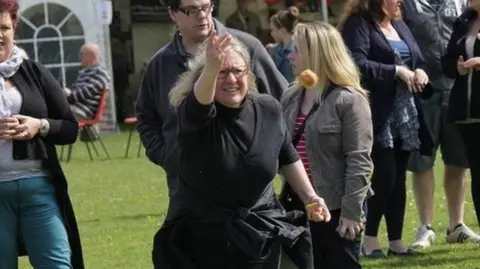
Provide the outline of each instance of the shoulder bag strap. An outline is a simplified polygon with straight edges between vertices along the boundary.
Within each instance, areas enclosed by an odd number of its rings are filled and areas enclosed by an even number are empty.
[[[305,119],[302,123],[292,140],[292,143],[294,147],[296,147],[302,136],[304,132],[306,123],[310,116],[318,109],[320,105],[318,100],[310,110],[308,114],[305,118]],[[324,91],[321,97],[321,101],[325,100],[328,95],[334,90],[334,87],[330,86]]]

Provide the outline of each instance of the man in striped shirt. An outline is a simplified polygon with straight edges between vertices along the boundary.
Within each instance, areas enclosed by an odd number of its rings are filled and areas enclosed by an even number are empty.
[[[65,92],[73,113],[78,120],[83,119],[90,119],[95,117],[104,88],[110,87],[111,79],[107,71],[99,64],[100,52],[98,45],[94,44],[86,44],[81,48],[80,55],[81,64],[84,69],[80,70],[75,83],[71,89],[65,87]]]

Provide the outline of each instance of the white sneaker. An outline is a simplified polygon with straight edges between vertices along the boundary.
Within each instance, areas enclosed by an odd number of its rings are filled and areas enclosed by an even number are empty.
[[[415,248],[427,248],[431,246],[434,242],[436,239],[436,235],[434,231],[431,227],[424,225],[423,225],[417,229],[416,236],[416,240],[413,242],[412,247]]]
[[[467,242],[480,243],[480,236],[477,234],[464,224],[459,224],[452,230],[454,231],[447,230],[446,242],[449,243],[465,243]]]

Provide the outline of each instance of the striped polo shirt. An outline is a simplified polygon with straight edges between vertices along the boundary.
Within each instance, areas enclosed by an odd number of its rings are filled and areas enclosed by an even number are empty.
[[[111,83],[111,79],[106,69],[98,64],[96,64],[79,71],[76,81],[72,89],[72,94],[68,97],[69,102],[77,107],[89,117],[94,117],[96,112],[104,89],[110,87]]]

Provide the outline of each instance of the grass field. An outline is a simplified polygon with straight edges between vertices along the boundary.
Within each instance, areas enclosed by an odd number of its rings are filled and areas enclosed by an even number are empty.
[[[62,165],[69,181],[70,193],[75,208],[83,243],[84,255],[88,269],[138,269],[152,268],[150,255],[153,235],[163,221],[168,202],[165,175],[162,169],[150,163],[142,152],[140,159],[136,157],[136,147],[138,137],[134,137],[132,144],[131,157],[127,159],[123,158],[128,133],[117,134],[104,137],[112,159],[108,161],[101,159],[92,163],[89,159],[85,146],[79,142],[75,145],[71,163]],[[446,210],[446,202],[444,198],[441,181],[438,180],[436,195],[436,218],[434,224],[439,240],[436,246],[427,251],[427,255],[419,258],[401,259],[391,259],[381,262],[364,261],[364,268],[384,269],[389,268],[404,269],[408,268],[437,269],[480,269],[480,247],[476,245],[444,245],[444,235],[448,222]],[[411,243],[414,237],[417,218],[414,200],[409,190],[405,228],[405,239]],[[471,199],[469,194],[466,207],[466,224],[478,231]],[[22,257],[21,268],[30,268],[26,259]],[[439,164],[435,170],[441,176],[443,167]],[[385,247],[385,238],[382,239]]]

